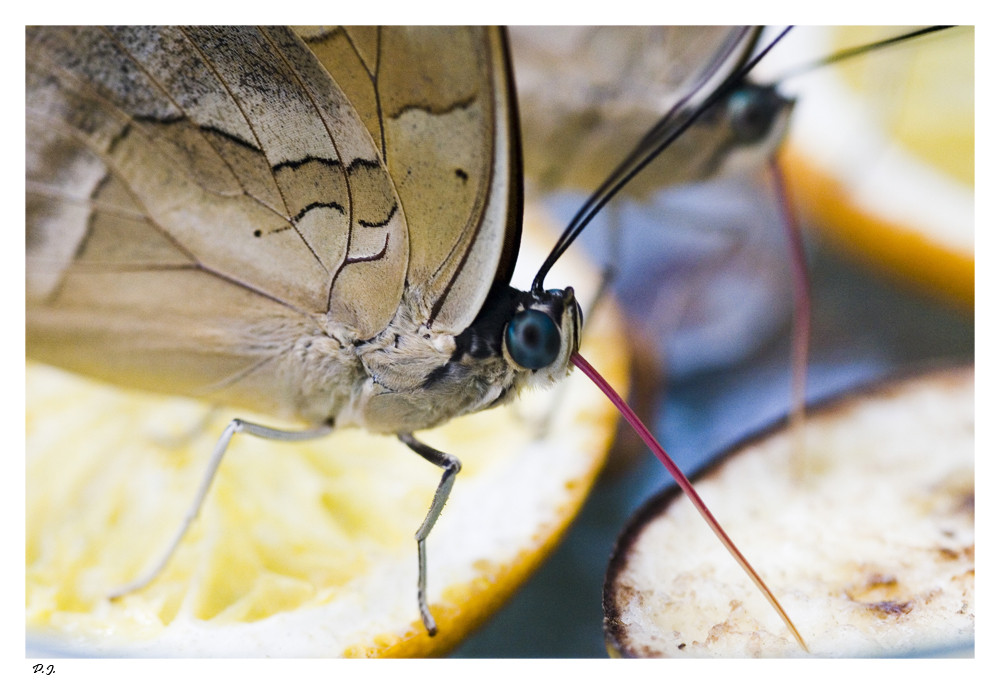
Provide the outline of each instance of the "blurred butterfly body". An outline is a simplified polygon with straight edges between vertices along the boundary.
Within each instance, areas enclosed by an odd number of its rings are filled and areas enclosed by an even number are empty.
[[[645,136],[662,116],[686,97],[689,101],[669,119],[674,126],[690,117],[691,109],[745,62],[761,32],[745,27],[648,26],[643,27],[568,26],[560,27],[511,27],[511,37],[525,141],[525,172],[533,189],[543,192],[562,190],[593,191],[622,160],[624,152]],[[666,187],[708,179],[737,167],[761,164],[776,148],[785,133],[792,103],[773,88],[745,83],[694,122],[693,126],[656,158],[649,168],[622,189],[625,196],[646,200]]]
[[[410,432],[511,399],[522,386],[548,382],[564,375],[578,340],[579,315],[571,291],[534,298],[507,287],[518,248],[521,214],[519,144],[503,35],[499,30],[457,28],[292,30],[285,28],[87,28],[29,28],[27,35],[27,345],[32,357],[121,384],[197,396],[316,425],[359,426],[380,433]],[[558,359],[540,372],[517,365],[503,349],[503,328],[517,309],[542,307],[563,330]]]

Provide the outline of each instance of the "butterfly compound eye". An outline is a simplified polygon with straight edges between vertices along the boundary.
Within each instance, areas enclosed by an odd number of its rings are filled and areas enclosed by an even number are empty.
[[[759,141],[768,134],[782,106],[782,99],[772,88],[748,85],[732,92],[727,103],[728,115],[733,129],[740,141],[747,144]]]
[[[513,360],[521,367],[534,370],[548,366],[557,358],[561,343],[560,333],[554,321],[542,311],[527,309],[516,314],[507,325],[505,339],[508,352]]]

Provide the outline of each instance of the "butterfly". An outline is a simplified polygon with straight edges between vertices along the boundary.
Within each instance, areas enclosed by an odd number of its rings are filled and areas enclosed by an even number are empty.
[[[448,28],[34,27],[26,29],[26,337],[29,356],[124,386],[192,396],[304,422],[310,429],[291,433],[235,419],[220,439],[201,493],[202,498],[234,432],[281,440],[310,439],[347,426],[392,435],[445,472],[418,537],[420,614],[429,634],[437,629],[426,602],[425,542],[462,467],[457,459],[417,440],[412,433],[462,415],[507,403],[525,388],[549,385],[567,374],[579,345],[582,314],[571,288],[545,290],[543,276],[569,243],[555,250],[527,293],[508,286],[518,249],[522,206],[520,137],[505,33],[494,28]],[[184,534],[184,526],[158,567],[122,591],[140,587],[155,576]]]
[[[387,28],[293,31],[287,28],[28,28],[27,32],[27,346],[30,357],[124,385],[203,398],[306,422],[309,437],[349,425],[394,435],[446,472],[420,538],[420,552],[460,467],[456,459],[419,443],[411,434],[463,414],[502,404],[526,387],[548,384],[568,372],[568,360],[579,344],[580,312],[571,289],[522,293],[508,287],[520,235],[521,207],[519,140],[504,38],[500,30],[480,28]],[[274,437],[276,432],[236,422],[232,428]],[[421,609],[429,632],[435,630],[421,590]]]

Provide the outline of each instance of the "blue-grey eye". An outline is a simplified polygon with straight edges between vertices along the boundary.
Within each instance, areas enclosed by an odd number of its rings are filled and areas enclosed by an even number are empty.
[[[744,143],[753,143],[765,137],[770,130],[781,107],[781,100],[777,93],[769,89],[758,87],[748,86],[733,91],[729,97],[727,104],[729,118],[731,125],[739,140]]]
[[[560,333],[554,321],[543,312],[533,309],[528,309],[516,314],[507,325],[505,336],[507,349],[512,359],[523,368],[538,369],[549,365],[557,358],[561,344]]]

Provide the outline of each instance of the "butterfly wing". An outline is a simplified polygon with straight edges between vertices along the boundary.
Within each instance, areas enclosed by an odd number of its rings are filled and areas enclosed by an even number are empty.
[[[343,87],[381,150],[405,211],[410,237],[410,257],[406,283],[420,313],[417,318],[443,333],[458,334],[474,320],[495,281],[508,283],[518,249],[522,211],[520,146],[504,35],[499,29],[476,27],[358,27],[327,29],[316,27],[296,30]]]
[[[410,64],[403,78],[415,78],[418,57],[394,40],[395,50],[369,51],[361,39],[346,60],[322,60],[291,30],[278,28],[29,28],[27,35],[27,341],[30,356],[122,384],[230,400],[254,408],[287,413],[295,403],[296,363],[304,339],[324,338],[340,349],[378,334],[397,313],[407,291],[431,303],[414,318],[460,321],[475,315],[479,305],[451,306],[465,264],[499,263],[506,236],[479,243],[495,176],[494,136],[480,142],[474,201],[465,203],[458,228],[428,251],[406,228],[421,188],[393,182],[393,173],[419,173],[419,149],[387,168],[385,159],[410,139],[440,138],[441,129],[407,131],[406,111],[429,112],[442,103],[460,109],[464,103],[400,99],[389,112],[379,105],[397,85],[381,75],[393,65]],[[494,32],[468,36],[480,76],[492,69]],[[489,81],[475,92],[481,113],[469,137],[493,128]],[[432,233],[456,215],[440,210],[416,223]],[[364,76],[376,105],[373,113],[356,84]],[[352,371],[333,367],[329,382],[349,383]],[[374,56],[374,78],[357,69]],[[442,250],[449,257],[430,267]]]
[[[591,191],[603,182],[633,146],[680,100],[695,91],[694,103],[703,99],[744,63],[760,32],[746,27],[708,26],[574,26],[570,27],[513,27],[511,36],[525,136],[525,173],[538,191],[569,189]],[[641,199],[669,185],[702,180],[714,174],[738,145],[724,117],[703,117],[625,188],[624,193]]]

